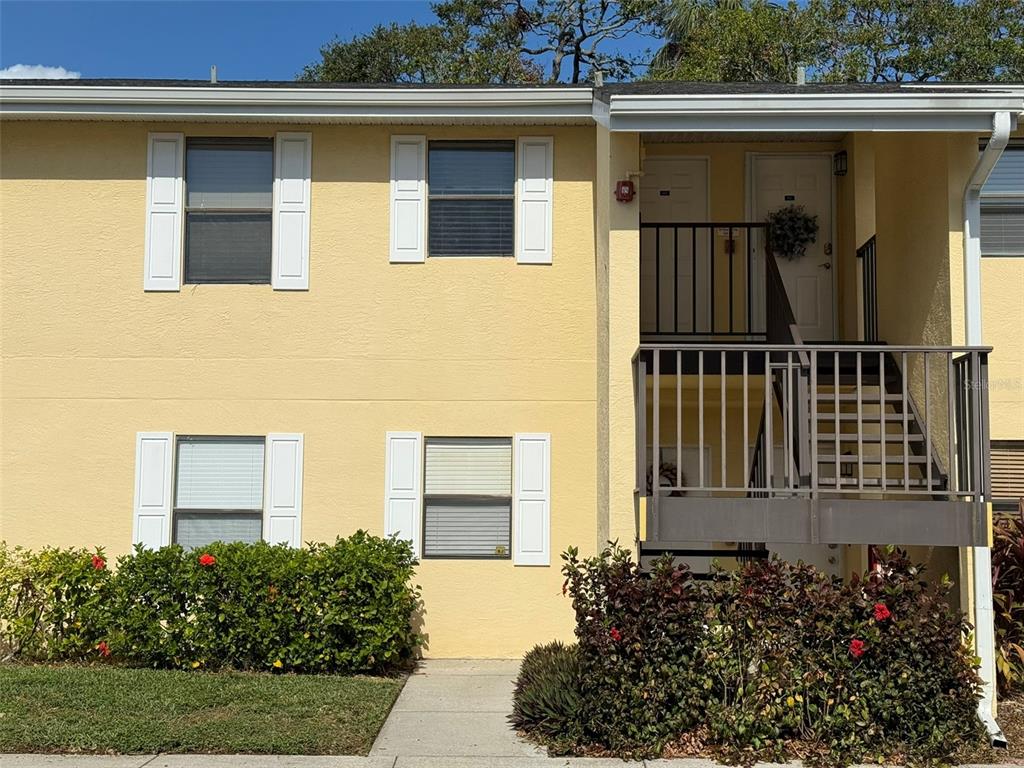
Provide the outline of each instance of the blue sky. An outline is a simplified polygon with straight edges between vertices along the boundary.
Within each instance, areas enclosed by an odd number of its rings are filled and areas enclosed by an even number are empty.
[[[127,77],[208,78],[210,64],[217,64],[219,79],[293,79],[303,66],[317,58],[320,46],[335,37],[347,38],[387,21],[431,20],[430,3],[403,0],[295,2],[258,2],[235,0],[204,2],[197,0],[136,0],[132,2],[105,2],[53,0],[0,0],[0,70],[21,64],[60,67],[84,77]]]

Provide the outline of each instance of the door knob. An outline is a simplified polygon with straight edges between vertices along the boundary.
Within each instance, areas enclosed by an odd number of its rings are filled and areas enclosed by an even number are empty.
[[[823,263],[822,262],[819,266],[829,271],[832,267],[831,263],[827,262]]]

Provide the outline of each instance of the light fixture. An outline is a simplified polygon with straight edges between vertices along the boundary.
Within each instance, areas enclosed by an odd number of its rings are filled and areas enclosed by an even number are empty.
[[[834,154],[833,159],[833,171],[835,176],[843,176],[847,175],[848,167],[848,154],[846,150],[842,150]]]

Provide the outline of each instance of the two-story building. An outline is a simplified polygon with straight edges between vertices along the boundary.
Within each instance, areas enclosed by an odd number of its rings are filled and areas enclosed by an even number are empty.
[[[958,581],[960,606],[974,617],[986,680],[992,681],[992,620],[988,562],[991,506],[1024,494],[1024,137],[1024,86],[625,84],[602,87],[429,87],[250,82],[79,80],[0,83],[0,311],[1,328],[0,537],[15,545],[103,546],[113,556],[143,546],[265,539],[294,546],[364,530],[408,538],[419,556],[427,655],[509,657],[541,641],[573,634],[557,555],[572,544],[590,553],[615,539],[645,558],[669,552],[699,570],[771,555],[808,561],[840,577],[869,566],[872,545],[899,544]],[[778,253],[765,222],[790,205],[800,207],[815,231],[802,253]]]

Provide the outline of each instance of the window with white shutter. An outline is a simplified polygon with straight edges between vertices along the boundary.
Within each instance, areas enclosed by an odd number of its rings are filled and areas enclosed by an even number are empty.
[[[424,488],[423,557],[454,558],[508,558],[511,554],[512,465],[512,441],[508,438],[428,438],[425,451]]]
[[[994,168],[981,193],[981,219],[980,238],[982,254],[986,256],[1024,256],[1024,142],[1012,142],[1005,150]]]
[[[178,436],[176,448],[176,475],[173,517],[173,541],[188,549],[204,546],[214,541],[233,541],[254,542],[260,540],[263,530],[265,437],[232,437]]]
[[[428,164],[428,226],[429,256],[512,256],[514,244],[515,170],[515,142],[484,140],[462,141],[429,141]]]
[[[271,283],[272,223],[274,170],[273,140],[258,138],[223,139],[213,138],[188,138],[187,143],[185,175],[186,196],[184,283]]]

